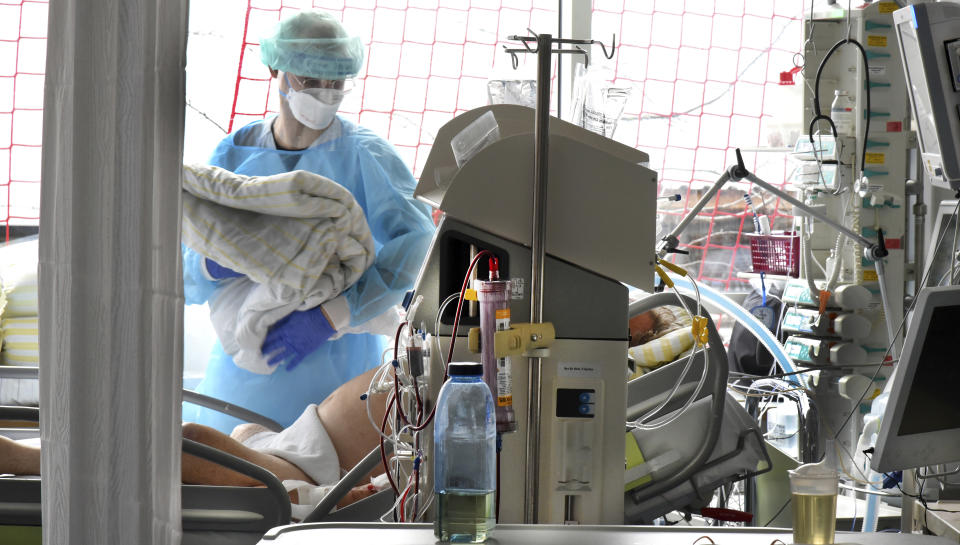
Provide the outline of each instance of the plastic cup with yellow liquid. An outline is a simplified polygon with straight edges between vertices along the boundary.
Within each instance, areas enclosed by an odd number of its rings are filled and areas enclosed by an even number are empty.
[[[791,501],[793,517],[793,542],[797,544],[814,545],[829,545],[834,543],[835,535],[837,498],[839,481],[836,469],[829,463],[822,462],[815,464],[806,464],[788,472],[792,497]]]

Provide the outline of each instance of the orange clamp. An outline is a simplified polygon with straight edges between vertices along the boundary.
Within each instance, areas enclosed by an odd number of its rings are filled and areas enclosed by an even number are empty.
[[[831,296],[831,292],[824,290],[819,290],[819,313],[823,314],[826,310],[829,300]]]

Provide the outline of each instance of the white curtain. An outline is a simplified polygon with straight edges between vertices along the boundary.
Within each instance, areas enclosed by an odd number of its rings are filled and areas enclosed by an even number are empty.
[[[39,280],[40,324],[40,370],[44,544],[178,544],[180,540],[180,418],[183,303],[179,248],[180,180],[183,132],[187,0],[59,0],[50,3],[44,109]]]

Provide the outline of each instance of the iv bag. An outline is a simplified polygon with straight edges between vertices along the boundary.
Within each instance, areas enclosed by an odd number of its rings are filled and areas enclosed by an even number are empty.
[[[609,70],[586,68],[582,64],[577,66],[577,72],[574,87],[574,95],[569,116],[571,122],[605,137],[612,138],[618,122],[622,116],[625,105],[631,93],[632,88],[613,85],[610,81],[612,74]]]

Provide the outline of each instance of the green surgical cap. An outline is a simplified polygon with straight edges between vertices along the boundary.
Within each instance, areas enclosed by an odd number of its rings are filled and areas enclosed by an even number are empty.
[[[349,36],[346,30],[338,20],[326,13],[315,11],[305,11],[282,20],[276,26],[271,35],[260,40],[260,51],[262,63],[272,68],[297,75],[330,80],[343,79],[354,76],[360,71],[363,59],[363,44],[359,38]]]

